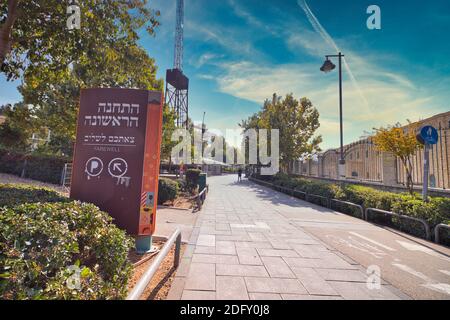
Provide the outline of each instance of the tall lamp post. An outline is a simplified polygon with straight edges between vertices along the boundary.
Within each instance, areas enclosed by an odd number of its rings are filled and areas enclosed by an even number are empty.
[[[337,67],[330,60],[329,58],[338,58],[339,64],[339,105],[340,127],[340,157],[338,170],[339,172],[339,176],[341,179],[345,178],[345,160],[343,142],[343,105],[342,82],[342,58],[344,55],[340,52],[336,55],[325,55],[326,59],[323,65],[320,70],[325,73],[329,73]]]
[[[202,148],[202,155],[201,155],[203,159],[203,148],[204,138],[204,134],[206,130],[205,129],[205,123],[204,125],[205,120],[205,116],[206,112],[203,113],[202,128],[201,141],[202,145],[201,150]]]

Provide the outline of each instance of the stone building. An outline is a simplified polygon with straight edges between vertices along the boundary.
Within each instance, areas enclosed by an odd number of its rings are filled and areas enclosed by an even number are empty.
[[[405,169],[399,160],[395,158],[392,154],[378,151],[376,147],[373,143],[371,137],[369,137],[344,146],[344,155],[346,162],[346,170],[345,174],[346,180],[353,181],[368,182],[381,184],[387,186],[400,186],[405,185],[406,177]],[[431,125],[437,129],[439,133],[439,140],[438,144],[433,146],[430,151],[430,179],[429,184],[431,188],[444,189],[450,189],[450,112],[439,114],[430,118],[413,123],[414,127],[419,129],[423,126],[427,125]],[[338,163],[340,156],[340,149],[331,149],[320,154],[316,157],[312,159],[294,161],[291,166],[291,173],[307,176],[328,179],[338,179]],[[423,177],[423,150],[417,150],[416,154],[412,157],[413,174],[413,180],[415,185],[422,185]],[[404,130],[408,130],[408,125]]]

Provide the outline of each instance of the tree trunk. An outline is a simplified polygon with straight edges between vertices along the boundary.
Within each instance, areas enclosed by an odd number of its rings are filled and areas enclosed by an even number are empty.
[[[0,27],[0,66],[4,65],[4,61],[11,48],[11,35],[13,27],[18,15],[17,7],[18,7],[19,0],[8,0],[8,10],[7,17],[4,23]]]
[[[414,193],[412,176],[411,172],[411,168],[410,163],[407,159],[404,159],[403,162],[406,172],[407,177],[406,186],[408,190],[408,191],[411,195]]]

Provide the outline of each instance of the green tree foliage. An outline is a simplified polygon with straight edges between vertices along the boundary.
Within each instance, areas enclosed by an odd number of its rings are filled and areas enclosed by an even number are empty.
[[[24,150],[28,146],[30,137],[34,128],[34,124],[32,114],[28,106],[22,103],[18,103],[14,107],[8,105],[1,107],[2,113],[6,118],[5,122],[0,125],[0,145],[9,149]]]
[[[162,81],[156,79],[156,68],[154,60],[148,56],[147,52],[137,44],[139,31],[145,28],[149,34],[153,34],[158,24],[157,17],[159,13],[148,9],[148,0],[125,1],[89,0],[78,3],[81,10],[81,28],[68,31],[66,26],[67,14],[67,3],[53,0],[40,0],[38,1],[8,1],[18,3],[15,11],[8,11],[5,3],[0,5],[0,27],[3,31],[8,25],[7,21],[12,14],[16,15],[15,22],[9,31],[10,37],[7,45],[3,42],[0,47],[8,47],[0,70],[10,79],[23,77],[23,84],[18,88],[22,95],[24,104],[32,106],[33,118],[33,126],[37,128],[48,127],[52,134],[50,151],[66,151],[71,149],[75,137],[76,121],[80,89],[91,87],[119,87],[162,90]]]
[[[279,129],[280,163],[282,168],[286,169],[290,161],[298,159],[304,152],[311,153],[315,151],[320,151],[319,145],[322,141],[322,137],[315,134],[320,125],[319,118],[319,113],[308,98],[303,98],[299,100],[294,98],[292,94],[288,94],[284,99],[274,94],[271,100],[266,100],[261,111],[250,116],[247,120],[243,120],[240,125],[244,130],[251,129]]]
[[[170,160],[171,152],[172,148],[178,143],[171,141],[172,134],[176,128],[175,122],[176,118],[176,114],[175,111],[170,109],[168,105],[164,105],[163,114],[163,130],[162,134],[161,153],[161,160]]]

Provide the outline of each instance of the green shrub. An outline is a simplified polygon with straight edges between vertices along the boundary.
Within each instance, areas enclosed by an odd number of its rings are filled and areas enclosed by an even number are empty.
[[[167,201],[171,201],[175,199],[176,198],[178,194],[179,188],[178,182],[170,179],[165,178],[161,178],[159,179],[158,192],[158,204],[162,205],[163,204]]]
[[[10,207],[26,203],[47,202],[64,202],[69,200],[62,196],[55,191],[47,188],[29,186],[25,185],[0,184],[0,207],[6,206]]]
[[[361,205],[365,208],[374,208],[393,212],[417,218],[424,219],[432,228],[438,223],[450,224],[450,199],[441,197],[430,197],[430,201],[426,203],[422,201],[420,195],[410,195],[406,193],[397,193],[382,191],[369,187],[357,185],[348,185],[342,186],[328,182],[304,179],[282,173],[279,173],[272,177],[257,176],[256,178],[274,183],[275,185],[329,198],[333,198]],[[376,214],[371,216],[371,220],[377,222],[390,225],[406,231],[412,234],[420,236],[424,236],[424,229],[422,224],[414,221]],[[352,215],[361,217],[360,210],[354,207],[343,204],[333,204],[333,208]],[[328,204],[323,199],[310,197],[310,201],[322,205]],[[442,230],[442,239],[445,244],[449,241],[444,238],[449,235],[448,231]]]
[[[188,169],[186,172],[186,186],[188,191],[190,192],[194,192],[197,188],[198,186],[199,176],[201,172],[201,170],[197,169]]]
[[[128,280],[131,274],[131,265],[128,259],[128,253],[133,241],[112,223],[112,218],[93,205],[76,202],[67,203],[44,203],[26,204],[10,208],[0,208],[0,298],[5,299],[120,299],[126,297]],[[70,266],[78,266],[80,271],[80,290],[71,288],[66,284],[71,278]]]
[[[34,154],[24,154],[13,151],[0,148],[0,172],[9,174],[20,175],[24,172],[24,177],[44,182],[56,184],[60,184],[61,174],[65,163],[71,162],[70,158],[46,155]]]

